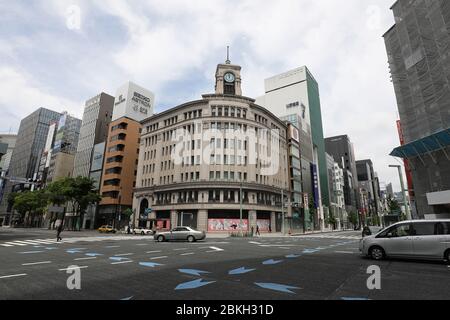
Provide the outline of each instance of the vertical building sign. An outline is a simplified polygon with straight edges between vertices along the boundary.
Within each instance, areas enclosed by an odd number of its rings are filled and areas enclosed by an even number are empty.
[[[319,208],[319,195],[318,174],[317,167],[315,164],[311,164],[311,169],[313,193],[314,206],[315,208]]]
[[[63,114],[60,118],[58,125],[53,151],[56,153],[60,151],[62,149],[64,134],[65,125],[66,125],[67,114]]]

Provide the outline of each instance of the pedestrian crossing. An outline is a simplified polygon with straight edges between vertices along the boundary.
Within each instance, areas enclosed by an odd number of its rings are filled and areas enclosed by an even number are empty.
[[[310,234],[312,235],[295,236],[292,238],[305,239],[334,239],[353,240],[357,240],[361,239],[361,237],[356,235],[351,235],[333,234]]]
[[[35,246],[39,246],[63,244],[71,244],[81,242],[90,242],[109,241],[132,240],[153,240],[152,236],[136,236],[110,236],[86,237],[82,237],[66,238],[59,242],[54,238],[50,239],[38,239],[22,240],[18,240],[0,243],[0,247],[16,247]]]

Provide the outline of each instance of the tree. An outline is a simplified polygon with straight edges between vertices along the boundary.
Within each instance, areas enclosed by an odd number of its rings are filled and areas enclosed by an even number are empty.
[[[99,196],[95,187],[95,181],[86,177],[78,177],[76,178],[65,178],[51,183],[47,188],[47,193],[51,193],[50,200],[55,204],[63,205],[66,203],[70,203],[74,211],[75,216],[79,216],[79,223],[78,230],[81,230],[81,222],[83,221],[84,215],[89,205],[100,201],[101,197]],[[64,212],[63,221],[66,214]]]
[[[388,203],[388,205],[390,213],[391,214],[396,214],[400,212],[401,210],[400,206],[397,200],[392,198],[389,194]]]
[[[19,219],[19,223],[23,223],[27,226],[29,226],[36,216],[42,215],[45,211],[48,204],[48,198],[45,192],[41,190],[33,191],[33,192],[29,191],[21,193],[16,194],[14,197],[14,208],[20,215]],[[27,221],[25,221],[27,213],[28,215]]]
[[[349,222],[350,222],[355,228],[358,223],[358,217],[357,212],[356,214],[353,210],[352,213],[351,211],[348,217]]]
[[[333,214],[329,214],[331,215],[327,218],[327,223],[333,226],[333,230],[336,229],[336,225],[337,221],[335,217],[334,218]]]

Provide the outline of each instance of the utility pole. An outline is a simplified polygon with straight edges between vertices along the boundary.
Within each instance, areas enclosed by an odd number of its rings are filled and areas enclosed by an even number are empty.
[[[283,236],[285,233],[285,221],[284,204],[284,191],[285,190],[281,189],[281,197],[282,213],[282,231],[281,229]]]
[[[398,170],[399,176],[400,178],[401,190],[404,202],[406,215],[408,220],[410,220],[412,219],[408,201],[407,202],[406,191],[404,185],[403,175],[402,173],[401,166],[399,165],[391,165],[388,167],[393,168],[397,168]]]
[[[243,224],[243,196],[242,192],[243,186],[242,180],[241,178],[240,185],[240,229],[241,237],[243,237],[242,222]]]

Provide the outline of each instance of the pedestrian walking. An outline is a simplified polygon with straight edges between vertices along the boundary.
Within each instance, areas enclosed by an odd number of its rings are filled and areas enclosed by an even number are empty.
[[[270,225],[269,223],[269,233],[272,233],[271,223]]]
[[[57,229],[57,242],[58,242],[62,240],[61,235],[61,234],[63,230],[63,223],[61,222]]]
[[[256,235],[258,236],[262,236],[260,234],[260,230],[258,224],[256,227]]]
[[[251,235],[253,238],[254,234],[254,228],[252,225],[251,230]]]

